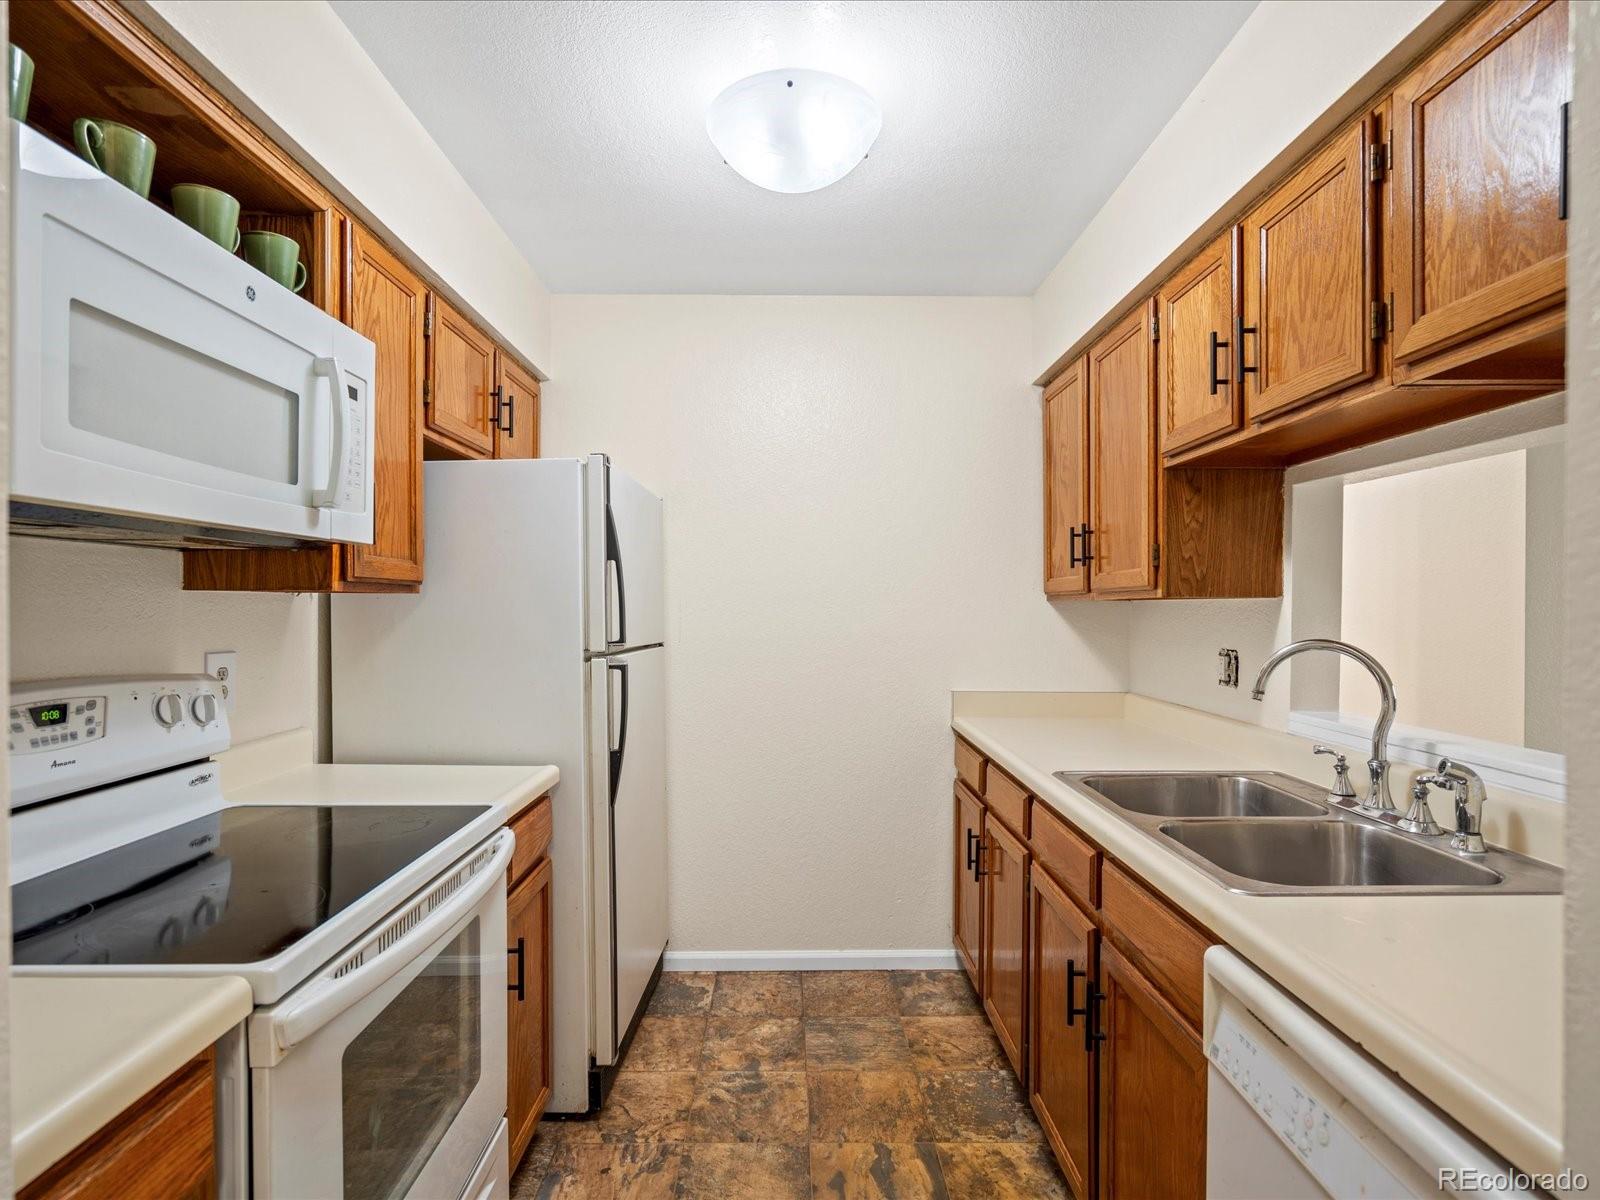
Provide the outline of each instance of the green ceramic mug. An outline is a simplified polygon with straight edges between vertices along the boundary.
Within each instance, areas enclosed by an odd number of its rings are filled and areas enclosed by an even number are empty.
[[[14,44],[8,44],[8,75],[10,116],[20,122],[25,122],[28,108],[34,71],[34,63],[30,56]]]
[[[225,192],[204,185],[185,183],[173,186],[171,193],[174,214],[186,224],[230,252],[238,251],[241,239],[238,224],[240,205],[238,200]]]
[[[73,137],[79,154],[109,176],[144,198],[148,198],[156,153],[155,142],[142,132],[114,121],[79,118],[74,122]]]
[[[296,293],[303,289],[307,281],[306,267],[299,259],[299,245],[293,238],[267,231],[248,231],[243,234],[242,242],[244,257],[247,262],[281,285]]]

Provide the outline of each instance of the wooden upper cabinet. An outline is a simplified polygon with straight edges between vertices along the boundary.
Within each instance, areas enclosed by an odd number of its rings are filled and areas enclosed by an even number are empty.
[[[1098,1102],[1098,1194],[1102,1200],[1202,1200],[1205,1194],[1206,1101],[1207,1062],[1200,1042],[1147,979],[1112,947],[1102,941],[1100,949],[1100,993],[1097,1000],[1101,1063]]]
[[[1241,427],[1241,393],[1236,368],[1236,332],[1239,230],[1235,226],[1214,240],[1162,287],[1157,296],[1159,339],[1156,345],[1161,451],[1171,453]]]
[[[426,429],[453,449],[470,457],[487,456],[494,452],[493,403],[497,352],[494,343],[439,297],[430,293],[431,317],[429,339]]]
[[[1244,402],[1247,419],[1258,421],[1371,378],[1376,366],[1374,318],[1380,319],[1375,290],[1376,223],[1370,160],[1373,116],[1351,125],[1267,195],[1242,221]]]
[[[998,821],[986,820],[982,859],[983,881],[983,1004],[1010,1063],[1020,1078],[1025,1076],[1026,1009],[1029,849]]]
[[[1156,495],[1158,469],[1156,460],[1153,317],[1154,300],[1141,305],[1094,344],[1088,355],[1089,461],[1090,492],[1089,545],[1092,592],[1147,591],[1156,587],[1157,522]]]
[[[1565,112],[1571,93],[1566,0],[1502,0],[1483,9],[1397,85],[1392,100],[1395,213],[1393,232],[1394,358],[1405,364],[1562,303],[1566,293]]]
[[[508,1010],[507,1113],[510,1141],[510,1162],[513,1172],[529,1146],[550,1097],[552,1081],[550,966],[551,962],[551,860],[545,859],[532,873],[514,886],[507,897],[508,977]]]
[[[420,582],[423,577],[422,434],[422,397],[426,355],[424,333],[426,290],[420,279],[367,231],[346,220],[347,308],[343,318],[351,327],[374,342],[376,349],[376,383],[372,409],[376,423],[374,474],[374,543],[347,546],[344,575],[347,580],[371,583]]]
[[[977,870],[978,858],[985,834],[983,805],[959,781],[955,787],[954,821],[953,943],[960,961],[980,996],[982,992],[982,885]]]
[[[539,457],[540,382],[503,351],[497,351],[497,380],[494,398],[496,406],[494,444],[495,457],[503,459],[529,459]]]
[[[1092,1042],[1086,1035],[1089,990],[1096,978],[1095,955],[1097,936],[1095,926],[1036,863],[1031,875],[1030,1015],[1028,1097],[1076,1197],[1093,1197],[1093,1137],[1095,1113],[1096,1061]]]
[[[1089,503],[1087,359],[1082,357],[1053,380],[1044,392],[1044,468],[1045,592],[1049,595],[1079,595],[1088,589],[1088,567],[1082,555],[1082,533],[1087,526]]]

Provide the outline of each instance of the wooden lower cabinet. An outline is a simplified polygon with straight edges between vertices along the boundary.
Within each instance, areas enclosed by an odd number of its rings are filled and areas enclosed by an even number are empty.
[[[1087,1019],[1090,984],[1096,979],[1097,931],[1093,923],[1036,862],[1031,874],[1031,942],[1029,958],[1029,1047],[1028,1099],[1076,1196],[1083,1200],[1094,1194],[1093,1165],[1097,1059]]]
[[[997,820],[986,820],[980,866],[983,882],[982,1002],[1010,1063],[1020,1077],[1025,1077],[1025,1048],[1027,1003],[1028,879],[1030,856],[1029,848]]]
[[[551,915],[551,861],[547,858],[511,889],[507,899],[508,975],[508,1093],[507,1102],[511,1165],[514,1170],[529,1146],[551,1094],[551,1017],[550,994]]]
[[[209,1200],[216,1195],[214,1055],[208,1049],[136,1102],[112,1122],[21,1190],[20,1200]]]
[[[981,997],[983,989],[982,972],[982,907],[983,887],[978,871],[978,859],[984,836],[984,807],[961,782],[955,786],[954,807],[955,853],[953,857],[954,879],[953,943],[960,961]]]
[[[1101,1038],[1098,1107],[1098,1195],[1104,1200],[1201,1200],[1205,1191],[1206,1092],[1207,1064],[1201,1041],[1150,981],[1112,947],[1102,943],[1093,1018]]]

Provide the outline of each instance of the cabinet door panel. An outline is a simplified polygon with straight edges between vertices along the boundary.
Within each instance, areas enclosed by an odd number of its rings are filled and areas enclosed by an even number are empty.
[[[987,820],[983,854],[984,880],[983,913],[983,1005],[1018,1078],[1025,1077],[1026,969],[1029,853],[1026,846],[997,821]]]
[[[423,578],[422,425],[425,354],[424,326],[426,294],[422,281],[366,231],[347,220],[345,227],[348,282],[346,323],[374,342],[376,349],[376,380],[372,411],[376,421],[374,475],[374,543],[346,547],[345,578],[362,582],[418,582]]]
[[[1081,556],[1080,527],[1089,520],[1087,360],[1081,358],[1048,385],[1044,398],[1044,469],[1045,593],[1049,595],[1083,594],[1088,588],[1088,569]]]
[[[1240,427],[1241,419],[1240,393],[1234,356],[1238,228],[1234,227],[1216,239],[1163,286],[1157,297],[1160,336],[1157,346],[1161,448],[1167,454]]]
[[[1244,322],[1245,361],[1256,369],[1245,377],[1246,417],[1256,421],[1369,378],[1376,363],[1371,325],[1374,290],[1374,225],[1368,162],[1371,118],[1358,122],[1313,157],[1253,209],[1243,222]]]
[[[1205,1188],[1205,1094],[1207,1066],[1201,1043],[1159,995],[1154,986],[1109,945],[1100,944],[1100,1013],[1098,1025],[1105,1039],[1100,1045],[1098,1193],[1103,1200],[1202,1200]]]
[[[434,313],[429,348],[429,395],[426,413],[428,429],[467,450],[481,455],[492,452],[494,443],[490,408],[495,376],[495,348],[492,342],[435,295],[431,299]]]
[[[1563,104],[1571,97],[1566,0],[1518,1],[1491,4],[1399,84],[1394,95],[1395,281],[1395,360],[1406,362],[1560,302],[1565,294],[1566,227],[1561,215]]]
[[[983,805],[959,782],[955,788],[954,896],[953,941],[960,960],[979,995],[983,995],[982,962],[982,886],[973,865],[985,834]]]
[[[550,898],[551,862],[547,859],[507,895],[507,934],[510,947],[521,952],[510,956],[507,975],[513,990],[508,991],[508,1087],[507,1108],[510,1133],[510,1162],[513,1172],[529,1145],[549,1099],[551,1084],[550,934]],[[522,988],[515,991],[519,969]]]
[[[1138,308],[1103,337],[1089,352],[1090,515],[1091,590],[1096,592],[1149,590],[1157,584],[1153,550],[1157,540],[1156,507],[1157,479],[1153,345],[1150,333],[1153,301]]]
[[[540,386],[538,381],[505,353],[497,352],[497,386],[499,411],[494,436],[496,459],[529,459],[539,457]]]
[[[1096,977],[1095,957],[1096,928],[1037,864],[1030,875],[1032,928],[1030,957],[1029,1098],[1057,1158],[1078,1197],[1093,1196],[1092,1173],[1096,1057],[1084,1040],[1089,987]]]

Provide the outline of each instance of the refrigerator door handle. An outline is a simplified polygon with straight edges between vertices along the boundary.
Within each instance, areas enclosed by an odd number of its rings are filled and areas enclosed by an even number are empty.
[[[622,645],[627,643],[626,622],[626,606],[623,570],[614,516],[608,503],[606,510],[606,541],[605,545],[607,601],[605,617],[606,621],[606,637],[608,645]],[[611,635],[611,609],[610,596],[613,590],[616,598],[617,635],[614,639]],[[615,578],[614,590],[611,582],[613,574]]]
[[[615,806],[627,742],[629,714],[629,665],[625,662],[607,662],[607,673],[615,672],[620,675],[620,716],[617,722],[616,745],[609,747],[609,794],[611,806]],[[610,710],[610,691],[608,686],[608,717]]]

